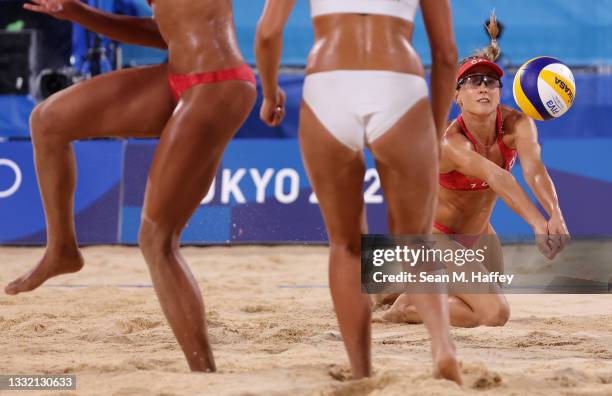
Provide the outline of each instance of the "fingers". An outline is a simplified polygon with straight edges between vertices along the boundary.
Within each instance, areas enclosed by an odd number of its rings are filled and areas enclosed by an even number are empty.
[[[284,109],[285,108],[286,100],[286,96],[285,92],[281,89],[279,89],[277,101],[279,102],[276,104]]]
[[[549,243],[552,249],[554,249],[555,255],[562,251],[569,240],[569,235],[566,226],[562,223],[558,223],[549,221],[548,226],[548,237]]]
[[[277,94],[276,103],[274,110],[274,116],[270,125],[275,127],[281,124],[286,114],[285,106],[286,102],[286,96],[283,90],[279,89]]]
[[[549,235],[548,238],[548,242],[551,247],[554,251],[559,252],[562,248],[563,246],[560,235]]]
[[[44,13],[46,12],[46,8],[41,6],[35,5],[31,3],[24,3],[23,6],[23,8],[30,11]]]
[[[538,249],[542,254],[544,256],[550,260],[552,260],[556,254],[549,243],[547,235],[536,235],[536,242]]]
[[[286,114],[285,107],[284,109],[284,104],[282,105],[277,105],[275,109],[274,115],[275,117],[276,125],[279,125],[283,120]]]
[[[278,107],[272,108],[266,106],[262,106],[260,113],[260,119],[267,125],[271,127],[275,127],[279,125],[282,121],[284,117],[284,109]]]
[[[260,118],[265,124],[269,126],[273,126],[272,124],[274,119],[273,116],[273,114],[269,114],[262,111],[264,110],[260,111]]]
[[[270,101],[264,101],[261,107],[260,112],[260,119],[267,125],[271,127],[275,127],[281,124],[286,114],[284,104],[281,104],[282,101],[276,101],[277,103]]]
[[[47,0],[29,0],[30,2],[23,4],[23,8],[30,11],[42,13],[49,14],[53,12],[61,11],[62,7],[56,4],[54,8]]]

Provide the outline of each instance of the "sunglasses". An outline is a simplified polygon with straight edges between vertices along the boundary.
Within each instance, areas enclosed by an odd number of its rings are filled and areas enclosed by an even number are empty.
[[[503,85],[500,79],[489,75],[481,74],[476,74],[474,75],[466,76],[458,81],[457,86],[457,90],[462,86],[466,86],[469,88],[476,88],[480,87],[483,82],[487,88],[502,88]]]

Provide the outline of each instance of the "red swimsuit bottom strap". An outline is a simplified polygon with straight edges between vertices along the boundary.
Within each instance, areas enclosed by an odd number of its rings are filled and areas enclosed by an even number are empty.
[[[256,85],[256,80],[252,70],[247,64],[243,64],[237,67],[214,71],[185,74],[169,74],[169,81],[173,96],[177,102],[184,91],[196,85],[214,83],[226,81],[246,81]]]
[[[433,223],[434,228],[438,229],[440,231],[445,234],[454,234],[453,230],[442,224],[435,221]]]
[[[434,221],[433,226],[441,232],[447,235],[451,235],[453,240],[464,247],[470,249],[476,244],[482,235],[470,235],[458,234],[448,227],[438,222]]]

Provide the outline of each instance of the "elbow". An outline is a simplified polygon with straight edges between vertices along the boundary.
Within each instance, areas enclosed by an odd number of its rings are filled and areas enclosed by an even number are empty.
[[[282,38],[282,28],[275,26],[269,26],[261,23],[257,25],[256,34],[256,42],[258,46],[268,46]]]
[[[154,18],[153,17],[145,20],[145,28],[147,31],[147,39],[146,46],[163,50],[167,50],[168,48],[167,44],[162,35]]]
[[[145,38],[141,40],[132,42],[131,44],[140,45],[145,47],[158,49],[163,50],[167,50],[167,43],[162,39],[157,37],[153,37],[151,38]]]
[[[162,50],[166,50],[168,49],[167,44],[163,39],[159,39],[161,40],[157,40],[150,45],[154,48],[156,48]]]

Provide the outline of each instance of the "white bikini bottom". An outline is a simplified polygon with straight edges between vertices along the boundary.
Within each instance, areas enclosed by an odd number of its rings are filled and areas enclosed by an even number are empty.
[[[348,147],[356,151],[364,148],[366,141],[370,144],[386,132],[413,106],[420,100],[428,96],[428,88],[425,79],[418,75],[388,71],[372,70],[336,70],[334,71],[313,73],[306,76],[303,88],[303,99],[319,120],[334,137]]]

